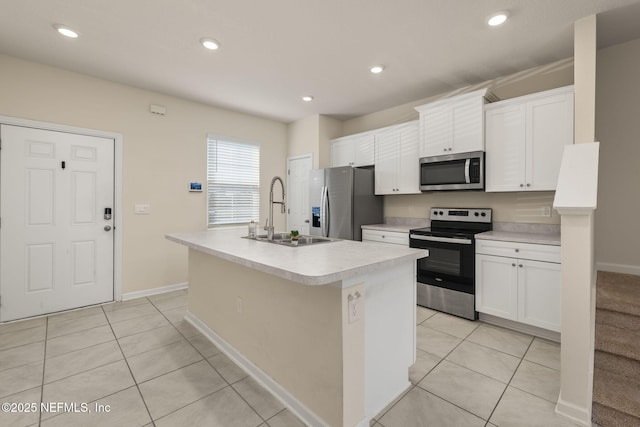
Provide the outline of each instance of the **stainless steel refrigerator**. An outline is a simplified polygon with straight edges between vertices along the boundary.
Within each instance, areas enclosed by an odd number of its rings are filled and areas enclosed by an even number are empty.
[[[310,188],[309,199],[311,215],[310,235],[362,241],[361,225],[383,223],[383,197],[375,195],[374,176],[374,169],[353,168],[349,166],[314,170],[310,171]]]

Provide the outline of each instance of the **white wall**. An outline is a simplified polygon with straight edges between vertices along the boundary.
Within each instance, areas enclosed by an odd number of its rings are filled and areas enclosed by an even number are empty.
[[[640,38],[598,51],[597,57],[596,98],[596,140],[601,142],[600,149],[598,200],[595,231],[596,243],[596,262],[599,269],[640,274],[640,251],[637,246],[640,235],[640,224],[638,212],[640,212],[640,167],[638,163],[640,159]]]
[[[206,135],[210,133],[261,143],[261,221],[267,217],[269,184],[272,176],[285,174],[287,149],[287,128],[285,124],[188,101],[6,56],[0,54],[0,115],[122,133],[124,155],[123,200],[123,293],[132,292],[187,281],[187,248],[164,240],[165,232],[206,230],[206,193],[188,193],[188,182],[195,180],[206,183]],[[151,215],[145,216],[132,214],[135,202],[151,203]],[[150,103],[167,106],[167,116],[159,116],[148,113]],[[276,217],[276,227],[284,227],[285,217]]]

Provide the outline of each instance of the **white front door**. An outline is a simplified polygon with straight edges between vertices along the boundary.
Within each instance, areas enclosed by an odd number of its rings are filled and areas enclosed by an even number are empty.
[[[114,213],[114,139],[104,138],[1,124],[0,180],[0,322],[110,301],[114,299],[113,262],[114,252],[113,219],[105,219],[105,208]]]
[[[288,172],[287,181],[287,218],[288,230],[298,230],[300,234],[308,235],[310,230],[309,227],[310,216],[309,199],[309,173],[312,169],[312,155],[306,155],[287,159]]]

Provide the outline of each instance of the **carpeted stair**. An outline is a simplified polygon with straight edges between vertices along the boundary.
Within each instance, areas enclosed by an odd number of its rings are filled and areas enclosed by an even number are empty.
[[[596,291],[596,321],[595,344],[594,380],[592,420],[598,425],[604,427],[640,427],[640,276],[600,271],[598,275]]]

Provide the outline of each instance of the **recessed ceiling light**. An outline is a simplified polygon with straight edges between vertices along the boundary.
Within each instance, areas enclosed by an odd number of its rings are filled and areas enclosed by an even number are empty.
[[[52,26],[61,34],[67,37],[72,38],[76,38],[80,35],[77,32],[63,25],[57,24],[56,24]]]
[[[206,48],[210,50],[216,50],[220,48],[221,44],[216,40],[209,38],[202,38],[200,41],[202,45]]]
[[[487,24],[490,26],[498,26],[502,24],[506,21],[508,17],[508,13],[506,12],[500,12],[493,15],[488,19]]]
[[[314,98],[315,97],[308,95],[304,95],[306,96],[302,96],[302,100],[305,102],[309,102],[313,100]]]
[[[375,65],[371,67],[370,68],[370,72],[374,74],[378,74],[382,72],[385,68],[383,65]]]

